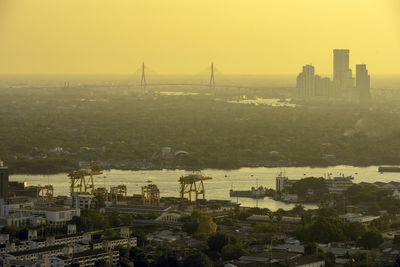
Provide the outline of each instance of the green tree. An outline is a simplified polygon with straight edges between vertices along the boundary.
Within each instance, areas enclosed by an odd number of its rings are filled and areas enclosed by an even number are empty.
[[[383,238],[381,234],[375,231],[366,231],[362,236],[360,240],[360,246],[361,244],[364,248],[369,249],[376,248],[384,242]]]
[[[104,195],[99,193],[95,195],[96,204],[96,208],[97,210],[105,207],[105,202]]]
[[[291,212],[298,216],[301,216],[305,211],[305,210],[304,206],[300,204],[296,204],[294,208],[292,208]]]
[[[80,232],[87,231],[88,229],[87,220],[84,219],[86,219],[83,215],[81,216],[74,216],[71,221],[71,223],[76,225],[77,231]]]
[[[184,218],[184,221],[186,221],[182,227],[183,231],[184,231],[189,234],[193,234],[199,236],[207,236],[216,232],[217,226],[210,216],[209,216],[205,214],[199,210],[194,210],[189,218]]]
[[[276,231],[276,229],[274,225],[267,223],[263,222],[261,223],[257,223],[254,227],[255,232],[259,233],[263,233],[272,232]]]
[[[130,226],[134,223],[134,216],[131,214],[122,214],[121,217],[121,222],[123,225]]]
[[[156,262],[157,266],[164,267],[178,267],[179,265],[177,256],[168,245],[166,246],[164,245],[159,247],[158,246],[157,251]]]
[[[395,244],[400,244],[400,235],[396,234],[394,237],[393,242]]]
[[[190,256],[186,257],[183,263],[183,266],[188,267],[212,267],[213,265],[212,261],[208,258],[208,256],[203,253],[200,252]]]
[[[138,247],[131,247],[129,251],[129,259],[134,262],[134,266],[137,267],[145,267],[149,266],[149,264],[146,256],[142,249]]]
[[[109,215],[108,213],[107,219],[108,217],[108,225],[112,227],[120,227],[121,225],[121,219],[120,214],[116,211],[112,211]]]
[[[85,216],[84,221],[85,219],[90,230],[91,229],[95,230],[100,229],[104,229],[108,226],[107,223],[108,223],[106,219],[103,215],[98,212],[94,210],[88,210]]]
[[[324,254],[325,266],[332,267],[330,266],[335,266],[336,258],[335,256],[332,252],[328,252]]]
[[[223,260],[228,260],[237,259],[244,255],[247,255],[247,252],[238,244],[228,244],[222,248],[222,252],[221,252]]]
[[[214,251],[221,252],[223,247],[229,244],[235,244],[238,242],[237,241],[236,237],[225,233],[219,232],[216,233],[208,237],[208,244],[209,250]]]
[[[345,239],[343,228],[343,222],[337,218],[317,217],[312,223],[304,226],[298,226],[295,231],[295,235],[299,240],[309,242],[318,242],[327,243],[337,241],[344,241]]]
[[[316,255],[318,248],[318,247],[317,243],[313,242],[309,242],[304,245],[304,254],[307,255]]]
[[[200,220],[196,234],[202,236],[207,236],[216,232],[217,226],[216,224],[211,217],[207,216],[203,216]]]
[[[318,216],[327,217],[338,217],[338,213],[336,209],[326,207],[322,207],[324,208],[321,208],[317,210],[317,214]]]
[[[199,223],[198,225],[198,223],[189,221],[190,222],[185,222],[182,226],[182,230],[188,234],[189,235],[195,234],[197,231]]]
[[[104,238],[114,238],[119,236],[119,232],[116,231],[112,229],[108,229],[104,230],[103,234],[102,234]]]
[[[344,234],[347,238],[347,240],[354,241],[358,241],[365,232],[366,230],[365,226],[358,222],[348,222],[344,223],[344,230],[343,228]]]

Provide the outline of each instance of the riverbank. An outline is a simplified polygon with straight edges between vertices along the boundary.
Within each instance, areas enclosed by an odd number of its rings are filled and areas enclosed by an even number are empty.
[[[399,173],[378,173],[378,166],[360,167],[346,166],[342,165],[328,168],[296,167],[280,168],[268,168],[264,167],[254,168],[242,168],[234,170],[206,169],[202,171],[204,175],[212,177],[212,180],[205,181],[206,198],[211,199],[224,200],[229,199],[234,202],[240,203],[244,206],[253,207],[265,207],[273,210],[281,208],[289,209],[295,205],[275,201],[268,198],[260,199],[240,198],[230,197],[229,194],[230,189],[237,190],[248,190],[253,186],[261,186],[269,188],[275,188],[275,178],[279,172],[284,171],[290,179],[300,179],[308,176],[323,177],[330,172],[333,176],[342,174],[354,176],[354,183],[379,181],[384,182],[395,181],[399,179]],[[159,187],[161,197],[179,197],[179,177],[187,175],[189,171],[183,170],[141,170],[137,171],[112,169],[110,170],[105,170],[102,175],[94,176],[95,186],[110,188],[110,186],[125,184],[128,190],[128,195],[141,193],[141,187],[148,184],[146,181],[150,180]],[[42,175],[16,174],[10,175],[10,181],[26,181],[30,185],[38,185],[53,184],[56,195],[69,195],[69,181],[68,172]]]
[[[214,169],[230,171],[237,170],[244,168],[280,168],[284,169],[289,168],[334,168],[340,166],[345,166],[359,168],[375,167],[378,172],[379,165],[345,164],[310,165],[284,162],[270,162],[270,164],[248,164],[232,167],[198,166],[170,166],[167,164],[161,164],[159,165],[144,161],[140,161],[140,164],[136,163],[129,164],[125,163],[116,163],[110,164],[102,162],[96,162],[91,166],[95,169],[100,170],[123,170],[127,171],[160,170],[199,170]],[[12,174],[26,175],[27,174],[46,175],[70,172],[77,169],[78,163],[67,159],[57,159],[48,161],[40,160],[38,161],[32,160],[14,161],[6,162],[9,168],[9,172]],[[384,165],[387,166],[391,166],[395,167],[395,165]]]

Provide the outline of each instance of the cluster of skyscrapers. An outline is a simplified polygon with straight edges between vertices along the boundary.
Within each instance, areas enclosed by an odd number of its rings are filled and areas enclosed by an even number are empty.
[[[357,102],[367,102],[371,99],[370,90],[370,76],[365,64],[356,64],[356,73],[355,86],[352,71],[349,67],[349,57],[350,51],[347,49],[336,49],[332,51],[334,55],[333,62],[333,81],[329,78],[316,75],[314,66],[308,65],[303,66],[303,70],[297,77],[297,92],[298,96],[306,98],[315,97],[338,97]]]

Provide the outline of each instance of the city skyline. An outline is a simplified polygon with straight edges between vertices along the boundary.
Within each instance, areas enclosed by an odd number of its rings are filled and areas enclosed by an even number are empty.
[[[296,80],[297,96],[305,98],[316,97],[340,97],[352,101],[366,103],[371,100],[371,87],[370,76],[366,64],[356,64],[356,68],[355,77],[353,77],[353,72],[350,66],[350,49],[333,49],[333,67],[332,80],[328,77],[323,77],[315,74],[315,67],[310,64],[304,65],[301,72],[297,76]]]

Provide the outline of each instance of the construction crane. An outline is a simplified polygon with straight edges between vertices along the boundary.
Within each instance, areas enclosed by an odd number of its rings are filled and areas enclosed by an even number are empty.
[[[89,167],[86,167],[72,172],[67,175],[70,177],[71,183],[70,187],[71,195],[75,192],[83,193],[87,193],[94,194],[95,192],[93,176],[100,175],[103,173],[94,171]]]
[[[205,199],[205,194],[204,181],[206,180],[210,180],[213,178],[203,176],[200,171],[196,171],[191,174],[184,176],[180,177],[179,181],[180,185],[180,192],[181,198],[184,198],[186,194],[189,196],[189,201],[192,201],[192,191],[195,196],[195,200],[197,201],[199,197],[199,195],[202,195],[202,198]]]
[[[54,190],[53,185],[49,185],[41,186],[39,184],[37,194],[37,199],[41,201],[47,202],[51,202],[53,200],[54,194]]]
[[[142,187],[142,195],[143,205],[155,206],[159,206],[160,200],[160,192],[158,188],[155,184],[149,184],[151,185],[143,186]]]
[[[118,201],[120,196],[124,200],[126,200],[127,194],[127,189],[126,185],[117,185],[119,186],[110,187],[110,200],[114,203]]]

